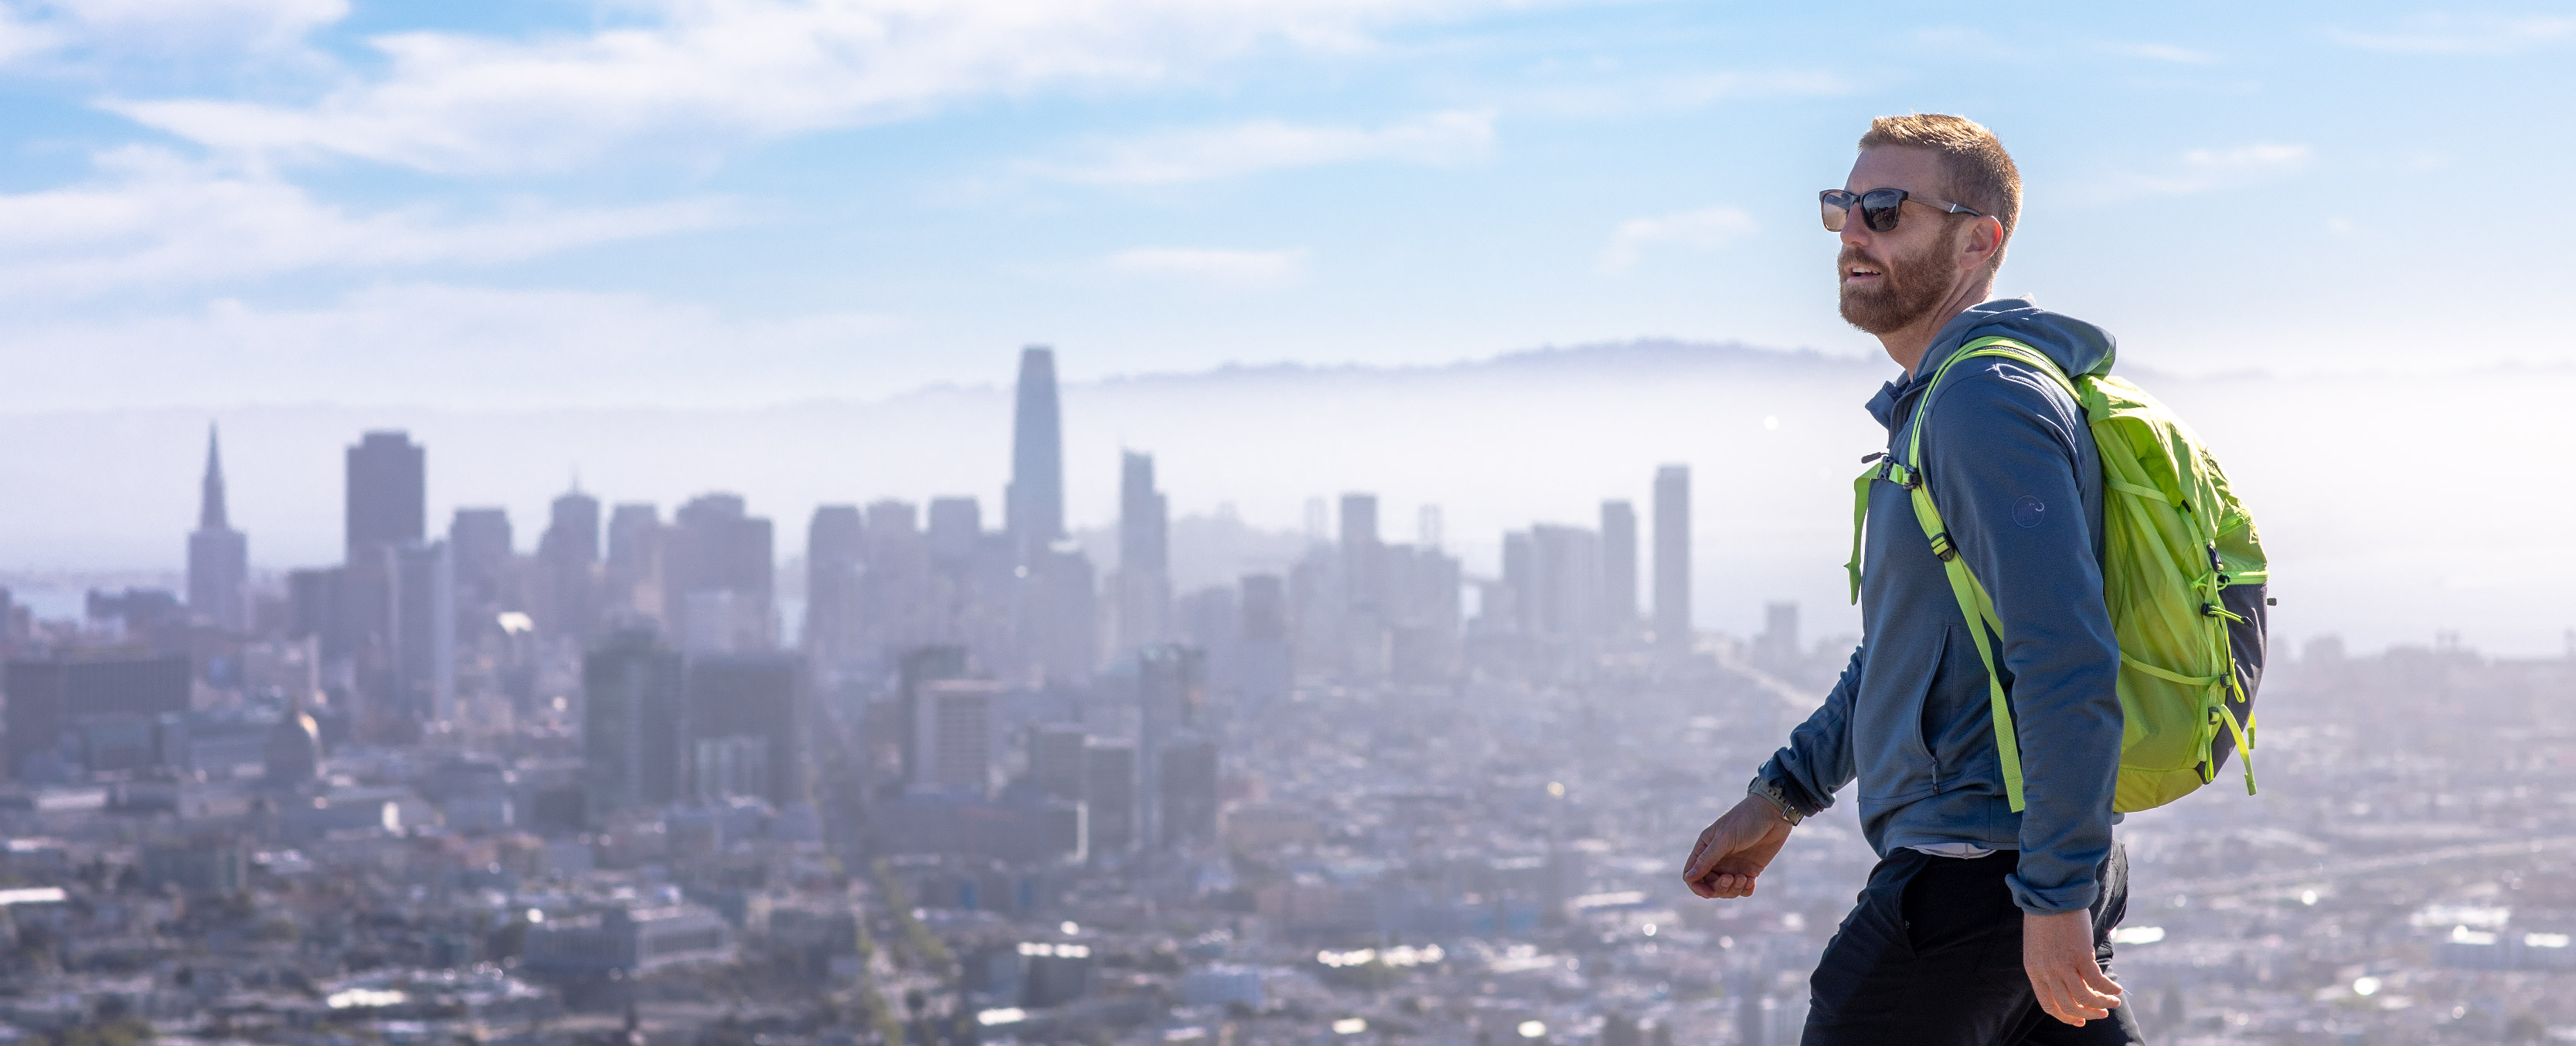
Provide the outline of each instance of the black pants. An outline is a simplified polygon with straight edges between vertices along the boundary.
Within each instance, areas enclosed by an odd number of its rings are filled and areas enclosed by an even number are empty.
[[[1902,849],[1879,863],[1823,955],[1811,982],[1811,1005],[1801,1042],[1806,1046],[1953,1046],[2112,1046],[2145,1042],[2132,1011],[2140,1000],[2127,997],[2111,1016],[2076,1027],[2061,1023],[2040,1008],[2023,968],[2023,918],[2004,879],[2016,869],[2018,852],[2006,850],[1978,859],[1945,858]],[[2125,914],[2127,867],[2124,850],[2116,845],[2098,873],[2102,888],[2092,907],[2096,957],[2107,973],[2112,955],[2108,935]]]

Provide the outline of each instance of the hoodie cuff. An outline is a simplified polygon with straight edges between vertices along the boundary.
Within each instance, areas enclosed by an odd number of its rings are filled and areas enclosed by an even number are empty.
[[[2100,892],[2099,883],[2091,877],[2045,890],[2032,888],[2017,872],[2006,878],[2014,902],[2024,913],[2034,915],[2054,915],[2090,909]]]

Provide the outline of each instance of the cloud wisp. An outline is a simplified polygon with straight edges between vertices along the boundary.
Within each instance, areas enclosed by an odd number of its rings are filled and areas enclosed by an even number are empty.
[[[305,105],[195,98],[110,100],[106,107],[143,124],[223,151],[273,157],[340,156],[441,173],[482,175],[570,169],[632,141],[670,136],[726,143],[889,121],[967,99],[1017,96],[1058,87],[1137,88],[1188,77],[1226,60],[1276,50],[1341,53],[1365,49],[1374,27],[1457,15],[1504,0],[1252,0],[1217,5],[1198,0],[1006,0],[953,4],[913,0],[646,0],[647,19],[577,36],[518,40],[451,32],[408,32],[374,38],[383,71],[358,73]]]
[[[2163,170],[2152,172],[2129,172],[2106,179],[2089,195],[2097,200],[2111,201],[2153,196],[2192,195],[2257,184],[2296,173],[2308,166],[2314,151],[2305,144],[2255,143],[2224,149],[2197,149],[2186,151]]]
[[[555,208],[527,201],[481,217],[458,217],[424,205],[361,214],[317,200],[304,190],[268,175],[221,170],[185,161],[161,149],[131,145],[97,157],[98,176],[80,185],[0,196],[0,295],[84,298],[120,290],[233,284],[323,266],[360,269],[437,264],[488,264],[520,260],[574,248],[717,227],[737,220],[726,200],[697,199],[623,208]]]
[[[2392,30],[2368,31],[2338,28],[2327,31],[2330,39],[2346,46],[2372,51],[2437,55],[2500,55],[2527,51],[2576,39],[2576,17],[2554,16],[2463,16],[2435,13],[2409,18]]]
[[[1260,120],[1220,127],[1182,129],[1093,143],[1086,157],[1068,162],[1027,164],[1026,169],[1041,176],[1082,183],[1128,185],[1164,185],[1246,175],[1269,170],[1368,161],[1447,165],[1475,162],[1489,155],[1494,139],[1494,114],[1490,111],[1456,111],[1431,114],[1378,127],[1307,124]]]
[[[1304,277],[1307,251],[1300,249],[1270,251],[1165,247],[1138,247],[1115,252],[1102,259],[1101,268],[1114,274],[1179,281],[1218,289],[1237,290],[1269,289],[1296,283]]]
[[[1618,223],[1596,260],[1595,270],[1604,275],[1621,276],[1632,270],[1649,249],[1667,245],[1702,250],[1718,249],[1756,228],[1750,215],[1735,207],[1714,206],[1632,219]]]

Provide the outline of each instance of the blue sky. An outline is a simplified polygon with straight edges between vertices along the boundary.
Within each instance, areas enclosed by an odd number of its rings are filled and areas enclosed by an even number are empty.
[[[1837,5],[1830,12],[1714,3],[1480,3],[1473,0],[623,0],[481,4],[423,0],[0,0],[0,339],[11,361],[0,410],[321,402],[452,406],[739,405],[1004,379],[1020,343],[1055,343],[1071,378],[1273,361],[1428,363],[1538,346],[1657,335],[1867,354],[1876,345],[1836,322],[1813,190],[1839,183],[1868,116],[1916,109],[1967,113],[1999,131],[2030,182],[2026,221],[2000,285],[2115,329],[2133,363],[2180,372],[2450,369],[2505,361],[2576,362],[2557,310],[2571,272],[2550,219],[2576,110],[2576,9],[2565,5]]]

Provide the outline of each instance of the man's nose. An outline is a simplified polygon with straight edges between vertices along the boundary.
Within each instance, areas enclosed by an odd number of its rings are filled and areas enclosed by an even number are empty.
[[[1872,241],[1872,233],[1860,206],[1856,204],[1846,212],[1843,226],[1838,235],[1843,247],[1865,252]]]

